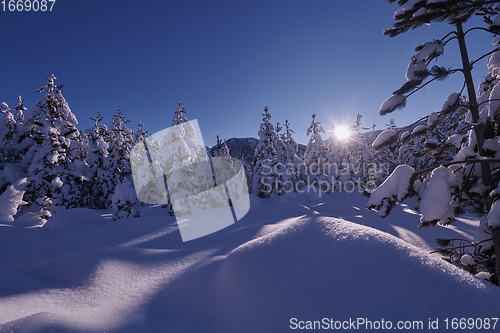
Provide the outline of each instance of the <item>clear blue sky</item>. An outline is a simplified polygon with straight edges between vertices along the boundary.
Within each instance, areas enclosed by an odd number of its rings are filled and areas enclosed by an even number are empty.
[[[306,131],[314,111],[327,130],[333,122],[352,124],[357,113],[363,114],[363,125],[368,127],[375,122],[381,130],[392,117],[400,127],[441,108],[448,94],[461,88],[461,73],[443,83],[432,84],[409,100],[405,109],[384,117],[377,115],[380,104],[405,82],[405,71],[416,46],[424,42],[443,37],[451,28],[446,23],[435,24],[392,38],[383,35],[382,31],[393,24],[393,13],[400,7],[382,0],[342,1],[338,0],[232,1],[72,0],[57,0],[52,12],[25,13],[0,12],[0,27],[2,34],[2,49],[0,59],[0,99],[13,107],[21,94],[29,108],[40,98],[33,90],[45,84],[47,76],[53,73],[64,86],[63,93],[79,121],[79,129],[91,127],[91,118],[99,111],[108,125],[115,110],[120,109],[130,121],[133,130],[140,119],[150,134],[170,126],[177,101],[182,100],[188,119],[198,119],[206,144],[213,145],[217,134],[222,138],[257,136],[264,106],[268,105],[273,116],[273,122],[289,120],[298,142],[307,143]],[[468,39],[472,59],[490,50],[492,37],[482,32],[472,32]],[[438,64],[461,68],[456,42],[450,42]],[[486,74],[485,60],[475,68],[474,77],[476,86]]]

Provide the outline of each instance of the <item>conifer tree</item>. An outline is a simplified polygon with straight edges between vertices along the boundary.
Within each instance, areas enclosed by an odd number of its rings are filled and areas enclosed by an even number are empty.
[[[119,109],[116,114],[113,115],[112,125],[109,131],[109,148],[108,146],[109,157],[113,158],[116,162],[116,167],[120,177],[120,181],[124,181],[125,179],[129,179],[131,171],[130,166],[130,153],[134,139],[133,138],[134,134],[132,130],[125,125],[129,122]]]
[[[497,170],[499,166],[497,161],[487,157],[495,157],[498,144],[490,140],[496,136],[492,123],[498,115],[499,108],[495,103],[495,87],[490,79],[496,79],[494,71],[495,65],[488,66],[491,76],[484,81],[480,88],[478,102],[471,73],[471,69],[474,63],[491,54],[487,65],[494,61],[499,47],[473,61],[469,60],[465,37],[470,31],[483,30],[495,34],[500,32],[499,1],[466,0],[444,1],[429,0],[411,1],[402,0],[397,3],[402,7],[394,15],[396,22],[393,27],[385,30],[383,33],[392,37],[428,23],[445,21],[451,24],[453,30],[441,39],[426,43],[416,48],[416,55],[412,58],[406,74],[407,82],[382,104],[379,114],[384,115],[404,106],[408,97],[434,80],[442,80],[449,75],[459,72],[463,73],[468,102],[463,104],[460,98],[461,92],[452,93],[446,100],[440,113],[430,115],[424,119],[428,123],[416,126],[412,131],[412,135],[426,134],[440,115],[453,113],[466,107],[469,111],[471,124],[469,128],[468,143],[455,155],[450,163],[416,171],[409,165],[400,165],[383,184],[373,192],[368,204],[369,208],[377,209],[382,217],[388,214],[396,202],[410,196],[417,196],[417,207],[422,214],[420,226],[432,226],[438,223],[445,224],[452,223],[456,215],[462,213],[467,206],[480,215],[488,215],[487,225],[490,229],[496,255],[496,268],[491,269],[492,276],[491,281],[497,283],[500,279],[500,215],[496,210],[497,189],[500,179]],[[462,68],[456,69],[434,66],[430,70],[426,67],[432,60],[443,54],[445,46],[455,38],[458,43],[458,47],[462,62]],[[395,131],[386,130],[374,141],[374,146],[381,147],[398,139]],[[489,28],[473,27],[465,31],[463,25],[474,15],[482,15]],[[431,137],[432,142],[426,141],[427,147],[441,143]],[[451,136],[444,141],[461,141]],[[398,184],[399,191],[394,192],[394,184]],[[497,15],[493,21],[489,15]],[[427,77],[433,78],[424,83]]]
[[[33,144],[24,156],[22,165],[29,165],[26,170],[29,176],[28,181],[30,182],[25,193],[25,198],[29,198],[28,202],[33,203],[37,199],[47,197],[53,199],[51,209],[55,209],[59,206],[74,207],[78,205],[77,183],[85,180],[73,173],[75,167],[73,163],[70,148],[72,141],[77,141],[80,135],[76,126],[78,122],[61,92],[62,86],[55,83],[56,78],[53,74],[48,79],[47,85],[37,90],[37,92],[45,92],[45,96],[26,114],[25,119],[32,132]]]
[[[326,132],[321,125],[322,122],[316,121],[316,114],[313,112],[311,124],[306,133],[310,138],[304,156],[304,163],[307,167],[306,178],[307,183],[319,186],[328,180],[327,174],[328,170],[328,163],[329,157],[327,148],[320,134]],[[323,187],[322,190],[326,190]]]
[[[282,135],[281,130],[282,132],[283,128],[280,123],[281,122],[277,122],[275,129],[276,131],[276,157],[278,162],[281,163],[286,163],[286,154],[287,148],[285,144],[283,139],[284,133]]]
[[[174,114],[174,117],[172,122],[172,126],[178,125],[180,124],[188,121],[186,117],[184,115],[186,112],[184,108],[181,104],[181,101],[179,101],[178,104],[179,105]]]
[[[298,146],[297,142],[293,139],[293,135],[294,131],[290,128],[290,124],[287,118],[285,121],[285,132],[282,137],[282,141],[284,142],[286,146],[285,159],[286,163],[298,164],[301,161],[297,155],[298,153]]]
[[[269,107],[267,105],[264,109],[263,118],[258,134],[260,139],[255,151],[254,158],[254,164],[252,180],[252,192],[260,197],[269,197],[272,192],[282,193],[279,187],[279,176],[276,171],[277,159],[277,154],[276,150],[277,142],[277,135],[271,120],[272,117],[269,111]]]

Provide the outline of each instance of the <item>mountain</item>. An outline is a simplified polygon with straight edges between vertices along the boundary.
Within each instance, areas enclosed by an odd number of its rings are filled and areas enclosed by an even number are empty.
[[[242,157],[244,158],[246,162],[252,164],[254,156],[255,149],[259,141],[258,139],[249,137],[250,138],[234,138],[228,139],[226,143],[229,149],[231,157],[239,158]],[[299,144],[299,156],[303,156],[306,149],[306,145]]]

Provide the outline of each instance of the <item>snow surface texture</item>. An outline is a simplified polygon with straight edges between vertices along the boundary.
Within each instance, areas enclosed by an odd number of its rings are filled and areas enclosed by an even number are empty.
[[[336,193],[323,196],[293,193],[264,200],[252,196],[252,210],[247,216],[224,230],[190,242],[182,242],[174,217],[166,216],[166,210],[156,207],[141,207],[141,218],[111,219],[111,214],[85,209],[62,210],[54,214],[43,227],[17,227],[17,220],[10,224],[0,225],[0,332],[284,332],[290,331],[290,318],[305,320],[364,318],[372,320],[422,320],[426,325],[429,318],[475,318],[498,317],[496,305],[500,296],[499,289],[429,253],[435,246],[435,238],[473,238],[479,222],[461,217],[453,226],[417,229],[419,214],[403,203],[396,206],[389,217],[380,220],[377,213],[364,210],[366,198],[359,194]]]

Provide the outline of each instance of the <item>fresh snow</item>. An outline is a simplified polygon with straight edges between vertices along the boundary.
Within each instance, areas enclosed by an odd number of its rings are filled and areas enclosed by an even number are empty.
[[[496,201],[492,206],[488,215],[488,226],[491,228],[496,229],[500,228],[500,201]]]
[[[437,42],[428,42],[424,43],[422,49],[420,49],[414,57],[415,62],[426,62],[431,56],[436,55],[442,55],[444,51],[444,48],[441,42],[435,41]]]
[[[375,148],[379,147],[383,145],[387,142],[395,137],[397,133],[396,132],[395,130],[391,129],[386,129],[378,135],[372,144],[372,147]]]
[[[392,96],[386,99],[381,106],[378,113],[382,114],[389,113],[397,109],[397,108],[401,108],[404,107],[406,96],[404,95],[392,95]]]
[[[390,216],[381,220],[375,212],[363,210],[367,198],[358,193],[306,194],[291,193],[262,200],[252,196],[253,210],[245,217],[227,228],[206,237],[183,243],[175,219],[159,206],[141,207],[141,217],[112,220],[110,212],[85,209],[61,210],[53,215],[43,227],[23,227],[18,224],[29,212],[12,223],[0,226],[0,332],[282,332],[289,331],[290,319],[307,320],[365,318],[372,320],[422,320],[426,326],[429,318],[482,318],[499,316],[494,306],[500,297],[500,290],[482,279],[443,261],[438,254],[429,254],[435,247],[435,238],[473,238],[479,222],[462,217],[452,227],[418,228],[418,214],[405,203],[397,204]],[[475,306],[464,306],[464,300]]]
[[[452,92],[447,98],[442,107],[442,109],[443,111],[448,109],[448,108],[456,103],[460,96],[460,92]]]
[[[454,134],[448,137],[446,143],[448,143],[452,145],[456,148],[460,148],[463,140],[464,138],[464,136],[460,134]]]
[[[423,190],[419,207],[422,214],[421,221],[423,223],[438,220],[443,223],[447,223],[455,216],[453,207],[451,204],[452,199],[450,187],[454,181],[454,175],[448,168],[441,166],[432,171],[428,182]]]
[[[432,112],[428,117],[428,124],[426,124],[430,127],[434,126],[437,121],[439,120],[439,116],[438,113],[434,112]]]
[[[413,135],[427,131],[428,127],[429,126],[423,125],[419,125],[415,127],[412,132]]]

